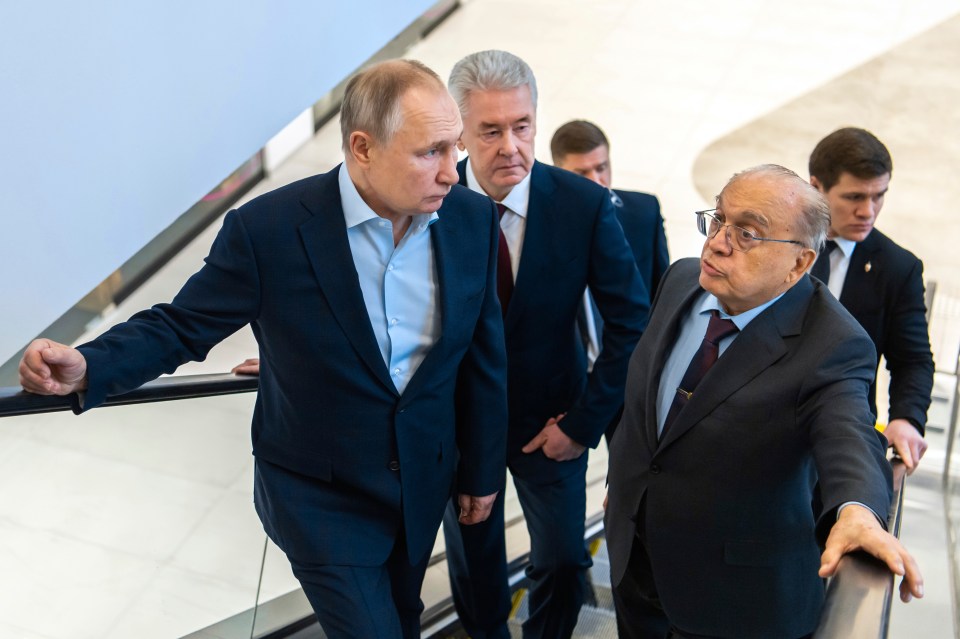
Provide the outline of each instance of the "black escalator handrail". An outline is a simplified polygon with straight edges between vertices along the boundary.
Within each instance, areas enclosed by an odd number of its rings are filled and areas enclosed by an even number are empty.
[[[884,563],[863,552],[857,552],[843,557],[834,576],[828,584],[825,601],[818,626],[813,636],[816,639],[882,639],[887,637],[890,613],[895,587],[894,575]],[[898,538],[902,513],[903,492],[906,470],[902,461],[896,458],[891,461],[894,493],[888,518],[888,530]]]
[[[109,397],[101,406],[114,406],[226,395],[256,391],[258,387],[258,377],[225,373],[218,374],[183,375],[159,378],[125,394]],[[44,396],[25,392],[19,387],[0,387],[0,417],[6,417],[73,410],[70,396]]]

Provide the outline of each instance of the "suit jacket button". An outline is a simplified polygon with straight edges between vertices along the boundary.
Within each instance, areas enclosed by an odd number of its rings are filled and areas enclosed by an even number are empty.
[[[650,472],[653,474],[659,474],[661,471],[661,467],[657,464],[652,464],[650,468]]]
[[[399,471],[400,467],[400,465],[399,461],[393,460],[388,464],[388,468],[392,471]]]

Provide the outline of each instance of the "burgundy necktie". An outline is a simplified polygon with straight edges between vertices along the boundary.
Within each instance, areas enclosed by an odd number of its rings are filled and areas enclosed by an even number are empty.
[[[499,231],[499,242],[497,264],[497,291],[499,300],[501,304],[503,316],[505,317],[514,286],[513,274],[509,249],[506,238],[501,228]],[[499,217],[501,220],[507,208],[503,204],[498,202],[496,205]]]
[[[666,419],[660,437],[661,441],[671,425],[683,408],[704,376],[717,360],[719,356],[719,342],[724,338],[737,332],[738,328],[730,319],[720,319],[718,310],[712,310],[706,333],[700,347],[693,357],[681,381],[680,386],[677,390]]]

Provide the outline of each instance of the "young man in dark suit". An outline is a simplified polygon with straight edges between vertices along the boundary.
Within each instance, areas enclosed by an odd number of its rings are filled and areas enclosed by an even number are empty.
[[[584,546],[586,448],[597,445],[606,427],[622,405],[627,360],[644,327],[648,308],[648,295],[606,189],[563,170],[536,162],[533,154],[536,125],[536,81],[527,63],[505,51],[484,51],[467,56],[455,65],[448,83],[465,123],[459,146],[469,157],[458,165],[460,183],[493,199],[501,212],[501,238],[498,259],[498,291],[503,305],[508,367],[508,461],[531,538],[529,617],[523,626],[524,637],[570,637],[585,595],[585,573],[591,562]],[[465,628],[474,639],[510,636],[506,624],[511,602],[506,573],[503,504],[498,498],[490,519],[477,527],[458,526],[455,509],[448,510],[444,524],[454,600]],[[575,323],[585,287],[589,285],[604,321],[600,354],[589,376]]]
[[[901,599],[922,596],[922,579],[914,560],[881,523],[890,503],[890,469],[875,431],[866,395],[876,369],[871,343],[864,331],[820,282],[806,275],[829,228],[828,206],[818,192],[791,170],[766,164],[735,175],[719,195],[716,209],[697,212],[698,227],[706,237],[700,259],[680,259],[666,272],[653,305],[650,322],[630,362],[623,418],[611,443],[606,531],[620,638],[627,639],[672,636],[682,638],[800,638],[814,632],[824,595],[824,577],[832,575],[842,554],[860,548],[882,559],[894,573],[902,574]],[[824,507],[816,520],[810,505],[814,486],[819,479]],[[818,540],[826,544],[821,557]]]
[[[890,375],[888,422],[883,433],[912,473],[928,447],[923,437],[933,384],[934,366],[929,340],[924,293],[922,261],[874,228],[888,189],[892,171],[892,158],[883,143],[867,130],[852,127],[837,130],[820,141],[812,152],[809,162],[810,182],[824,194],[830,206],[831,220],[827,248],[814,266],[812,274],[820,278],[869,334],[876,348],[878,366],[880,357],[885,357]],[[870,387],[870,405],[876,416],[876,383]]]
[[[457,108],[436,73],[414,61],[386,61],[360,73],[348,83],[340,115],[345,162],[331,172],[304,179],[259,197],[228,214],[203,268],[187,282],[172,302],[147,309],[76,350],[41,338],[29,346],[20,365],[21,383],[27,391],[45,394],[79,393],[76,410],[86,410],[192,360],[201,360],[217,342],[250,323],[263,359],[253,425],[253,451],[256,458],[254,502],[266,532],[286,554],[328,637],[419,638],[420,587],[444,509],[456,481],[461,526],[484,521],[503,482],[506,424],[505,359],[501,316],[494,280],[498,239],[495,210],[490,201],[456,185],[456,144],[463,128]]]

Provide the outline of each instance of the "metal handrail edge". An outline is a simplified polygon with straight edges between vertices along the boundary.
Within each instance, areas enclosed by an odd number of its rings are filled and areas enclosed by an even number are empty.
[[[117,406],[227,395],[256,391],[258,387],[258,376],[223,374],[180,375],[164,377],[148,382],[136,389],[124,394],[108,397],[102,406]],[[35,414],[68,411],[72,410],[76,398],[72,396],[43,396],[24,391],[19,387],[2,387],[0,391],[0,417],[10,417]]]
[[[895,585],[894,575],[884,563],[861,550],[844,556],[840,561],[837,571],[829,581],[819,623],[813,635],[814,639],[885,639],[889,630],[889,620]],[[888,531],[899,538],[906,469],[901,459],[895,458],[891,462],[893,477],[893,495],[887,522]]]

